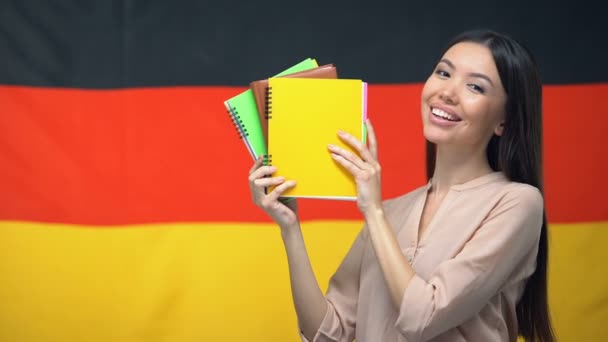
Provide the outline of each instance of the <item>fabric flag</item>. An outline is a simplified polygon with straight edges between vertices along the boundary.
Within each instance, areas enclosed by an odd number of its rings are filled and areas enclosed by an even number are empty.
[[[329,8],[325,14],[303,9],[299,15],[278,16],[271,11],[253,19],[253,4],[231,7],[219,2],[209,5],[187,0],[176,4],[159,1],[64,2],[60,5],[21,3],[0,4],[0,304],[0,341],[297,341],[299,336],[291,297],[286,259],[278,229],[250,200],[246,177],[252,161],[225,112],[223,101],[243,91],[251,80],[261,79],[309,56],[322,63],[336,63],[343,77],[362,78],[369,82],[368,113],[376,128],[383,171],[383,198],[392,198],[425,184],[425,149],[420,120],[420,91],[445,41],[467,27],[422,3],[415,8],[375,7],[365,2],[350,2],[348,9]],[[545,201],[550,226],[549,295],[556,332],[560,341],[596,340],[608,334],[608,278],[600,265],[608,256],[608,202],[603,198],[608,191],[608,160],[602,144],[608,127],[608,108],[600,104],[608,95],[608,74],[603,66],[607,48],[591,43],[579,52],[566,44],[581,36],[603,39],[590,23],[603,22],[591,8],[581,25],[570,25],[560,44],[548,42],[535,30],[537,18],[527,17],[495,28],[526,39],[539,58],[544,80],[544,161]],[[300,204],[304,234],[315,272],[323,290],[363,223],[353,202],[304,200]],[[523,12],[523,6],[500,13],[485,7],[474,10],[480,27]],[[562,27],[561,16],[543,16],[545,29]],[[443,24],[429,23],[421,13],[439,16]],[[471,16],[470,8],[445,12]],[[553,8],[568,17],[568,8]],[[317,17],[313,28],[308,19]]]

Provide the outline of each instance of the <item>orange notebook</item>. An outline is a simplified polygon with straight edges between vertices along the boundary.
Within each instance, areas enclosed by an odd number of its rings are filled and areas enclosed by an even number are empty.
[[[265,138],[266,146],[268,145],[268,127],[265,120],[266,112],[266,89],[268,86],[268,79],[264,79],[251,82],[250,84],[250,88],[253,92],[256,103],[264,137]],[[327,78],[334,79],[338,78],[337,69],[333,64],[327,64],[315,68],[290,74],[283,75],[277,77],[300,78],[321,78],[325,79]]]
[[[341,79],[277,78],[270,78],[268,92],[268,149],[267,164],[278,167],[275,176],[283,176],[290,180],[296,180],[297,184],[294,188],[284,194],[285,197],[356,200],[356,184],[349,172],[333,160],[327,148],[327,143],[344,147],[356,153],[336,136],[339,129],[350,133],[364,143],[364,125],[367,103],[367,84],[361,80]]]

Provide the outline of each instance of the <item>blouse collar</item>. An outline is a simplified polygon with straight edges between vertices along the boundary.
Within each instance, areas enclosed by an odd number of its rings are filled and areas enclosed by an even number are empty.
[[[497,171],[476,178],[471,180],[464,183],[452,185],[450,189],[456,191],[462,191],[473,188],[485,185],[486,184],[497,181],[502,181],[507,179],[503,172]],[[432,185],[432,179],[430,179],[427,184],[426,188],[427,192],[431,187]]]

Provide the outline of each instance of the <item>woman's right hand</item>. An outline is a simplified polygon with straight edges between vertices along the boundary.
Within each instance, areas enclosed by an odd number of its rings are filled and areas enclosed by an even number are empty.
[[[292,180],[286,182],[284,177],[265,177],[271,175],[278,169],[273,166],[262,166],[263,161],[263,157],[259,157],[255,162],[249,173],[249,184],[254,203],[261,208],[283,229],[298,225],[297,208],[297,204],[295,199],[289,199],[285,201],[279,199],[282,193],[295,186],[296,182]],[[271,186],[277,186],[268,194],[265,193],[265,188]]]

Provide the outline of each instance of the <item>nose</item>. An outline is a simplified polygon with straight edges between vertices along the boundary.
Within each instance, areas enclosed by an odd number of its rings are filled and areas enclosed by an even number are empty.
[[[456,104],[457,102],[457,97],[454,85],[448,83],[447,81],[443,86],[439,93],[439,98],[443,101],[448,104]]]

